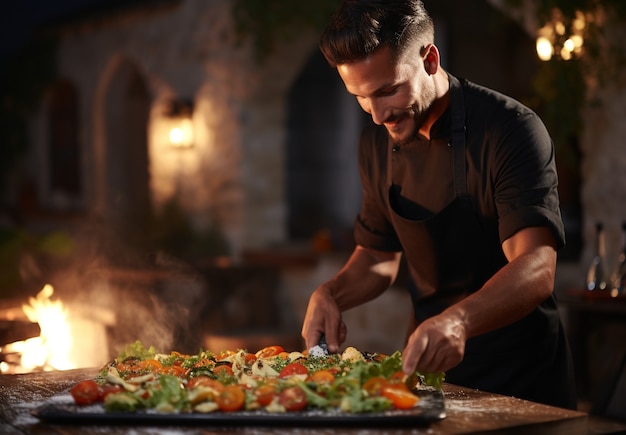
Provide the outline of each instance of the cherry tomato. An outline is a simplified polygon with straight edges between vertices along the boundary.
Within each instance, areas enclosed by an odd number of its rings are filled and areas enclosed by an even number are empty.
[[[407,375],[401,370],[394,373],[389,377],[389,381],[393,383],[403,383],[407,380]]]
[[[419,397],[414,394],[402,383],[390,383],[382,389],[382,395],[391,401],[396,409],[409,409],[414,407],[419,400]]]
[[[77,405],[87,405],[98,402],[101,398],[101,395],[99,386],[95,381],[91,380],[85,380],[80,382],[79,382],[70,389],[70,393],[74,400]]]
[[[100,399],[103,400],[109,395],[112,394],[116,394],[124,391],[124,389],[121,385],[106,384],[100,387]]]
[[[213,369],[213,373],[218,376],[223,375],[231,376],[235,375],[232,369],[229,365],[222,364],[224,365],[219,365],[214,368]]]
[[[327,369],[323,369],[315,372],[310,376],[309,381],[319,384],[329,384],[335,381],[335,377],[332,371]]]
[[[215,399],[215,401],[221,411],[226,412],[238,411],[238,410],[242,409],[245,403],[245,394],[243,390],[240,386],[236,385],[229,385],[224,388]]]
[[[257,358],[264,358],[276,356],[285,351],[283,347],[276,345],[274,346],[269,346],[262,349],[257,352],[256,355]]]
[[[296,362],[287,364],[279,373],[279,378],[287,378],[296,375],[308,375],[308,370],[303,364]]]
[[[247,365],[251,365],[257,360],[257,356],[256,355],[251,353],[247,353],[245,357],[245,364]]]
[[[382,395],[383,389],[389,385],[389,381],[384,378],[379,376],[376,376],[369,379],[363,384],[362,389],[371,397],[377,397]]]
[[[269,383],[261,385],[254,390],[254,395],[258,404],[261,406],[266,406],[270,404],[276,395],[276,389],[275,385]]]
[[[303,409],[307,406],[307,398],[306,394],[300,387],[296,386],[291,386],[281,391],[278,398],[279,404],[283,406],[287,411],[299,411]]]

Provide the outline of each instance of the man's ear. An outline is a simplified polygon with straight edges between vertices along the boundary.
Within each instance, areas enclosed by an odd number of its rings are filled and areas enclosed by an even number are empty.
[[[434,44],[430,44],[423,48],[422,55],[424,60],[424,64],[425,70],[430,76],[436,73],[439,67],[439,53],[437,48]]]

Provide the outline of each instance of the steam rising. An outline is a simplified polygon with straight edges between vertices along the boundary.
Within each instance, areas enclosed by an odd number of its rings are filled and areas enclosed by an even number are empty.
[[[147,347],[154,346],[160,353],[175,350],[186,352],[196,352],[202,345],[202,335],[207,332],[198,327],[200,316],[207,299],[206,284],[188,265],[161,254],[150,258],[143,258],[113,238],[98,235],[91,231],[85,231],[76,237],[78,242],[72,255],[58,262],[34,266],[32,257],[26,257],[30,267],[22,269],[24,281],[34,288],[39,288],[42,282],[50,282],[54,287],[56,296],[68,305],[71,321],[79,325],[78,342],[81,351],[93,354],[103,355],[99,364],[103,364],[117,355],[127,345],[139,340]],[[106,326],[106,338],[98,337],[91,333],[93,328],[85,327],[90,322],[94,324],[98,323]]]

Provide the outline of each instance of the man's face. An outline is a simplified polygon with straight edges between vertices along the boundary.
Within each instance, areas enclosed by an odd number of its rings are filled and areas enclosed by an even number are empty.
[[[385,46],[379,49],[367,58],[363,60],[351,63],[338,65],[337,70],[345,85],[348,92],[355,96],[363,110],[371,115],[373,120],[376,124],[385,126],[394,143],[403,143],[414,137],[425,120],[428,111],[435,98],[435,87],[430,75],[426,73],[423,60],[419,52],[404,55],[400,60],[395,59],[390,48]]]

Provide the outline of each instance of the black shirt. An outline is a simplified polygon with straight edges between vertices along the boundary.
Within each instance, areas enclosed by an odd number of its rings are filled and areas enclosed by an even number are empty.
[[[491,228],[495,238],[501,243],[525,227],[544,226],[551,230],[559,248],[565,245],[565,234],[560,214],[553,144],[543,123],[533,111],[512,98],[462,79],[466,113],[466,144],[467,186],[475,211],[487,228]],[[403,174],[396,164],[392,175],[393,189],[400,197],[399,205],[407,218],[422,219],[443,209],[454,197],[452,182],[452,154],[448,146],[450,137],[450,114],[448,109],[435,123],[431,129],[431,140],[416,139],[408,144],[397,147],[395,153],[409,153],[408,158],[420,160],[423,170],[420,184],[403,185]],[[387,165],[389,138],[384,126],[371,125],[363,131],[359,146],[359,165],[363,190],[362,206],[355,225],[355,240],[359,245],[385,251],[398,251],[402,249],[389,217],[389,191],[387,183]]]
[[[553,144],[543,124],[534,112],[513,99],[466,81],[459,82],[451,79],[451,96],[455,117],[455,132],[466,132],[450,141],[452,126],[450,109],[432,126],[430,141],[416,138],[405,145],[392,145],[384,127],[372,126],[363,131],[359,148],[359,161],[363,190],[362,208],[356,222],[355,239],[360,245],[385,251],[403,251],[413,279],[410,286],[416,323],[437,314],[467,294],[478,290],[507,261],[501,247],[501,243],[525,227],[542,226],[551,229],[559,248],[565,244],[563,225],[560,216]],[[446,379],[452,383],[574,409],[576,405],[575,385],[568,345],[559,316],[555,299],[552,295],[525,317],[504,327],[467,339],[463,361],[446,373]],[[464,107],[464,117],[459,115],[459,107]]]

